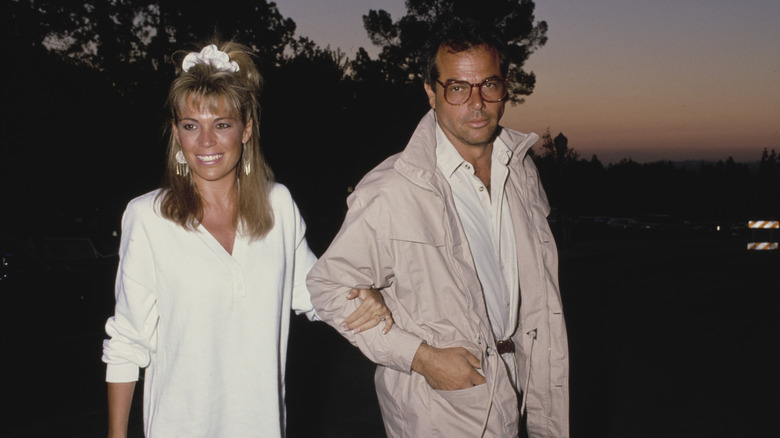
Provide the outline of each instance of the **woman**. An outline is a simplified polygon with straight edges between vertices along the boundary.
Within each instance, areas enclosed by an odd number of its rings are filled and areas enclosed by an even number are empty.
[[[259,111],[257,96],[263,82],[247,48],[232,42],[220,46],[210,45],[184,58],[181,72],[171,85],[167,102],[173,117],[164,187],[130,201],[123,218],[119,268],[116,283],[116,311],[105,327],[110,338],[105,341],[103,359],[107,364],[109,436],[125,436],[132,396],[140,368],[145,368],[144,407],[144,429],[147,437],[217,437],[282,436],[284,428],[284,376],[290,309],[316,319],[304,280],[315,259],[304,238],[305,226],[295,204],[285,186],[271,182],[272,174],[261,154],[258,141]],[[378,292],[352,290],[350,296],[364,299],[360,307],[351,315],[347,329],[364,330],[386,320],[385,332],[393,323]]]

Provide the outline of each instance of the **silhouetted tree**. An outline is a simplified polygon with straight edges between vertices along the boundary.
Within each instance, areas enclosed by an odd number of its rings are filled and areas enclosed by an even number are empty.
[[[265,65],[277,66],[284,62],[287,51],[294,47],[295,22],[282,17],[274,3],[263,0],[222,0],[217,8],[212,4],[178,0],[153,1],[145,0],[89,0],[64,2],[57,0],[27,0],[16,2],[16,13],[35,16],[29,23],[33,26],[34,42],[66,62],[87,66],[105,73],[122,95],[132,101],[145,94],[137,92],[140,87],[147,89],[154,86],[166,88],[173,67],[167,60],[174,50],[182,49],[185,44],[200,43],[216,35],[229,39],[235,39],[254,48]],[[167,69],[167,75],[155,74],[161,69]]]
[[[172,53],[217,35],[237,40],[256,49],[266,81],[262,134],[280,144],[262,143],[276,159],[275,166],[281,176],[293,174],[282,167],[299,167],[301,154],[288,160],[285,150],[299,150],[307,147],[324,149],[321,135],[318,143],[310,139],[336,124],[337,111],[350,96],[341,89],[346,62],[343,54],[320,48],[306,38],[294,39],[295,22],[281,16],[274,3],[263,0],[224,0],[216,7],[199,2],[132,0],[97,1],[19,0],[4,3],[5,20],[3,45],[7,60],[12,60],[14,68],[9,69],[11,87],[4,87],[4,102],[18,102],[18,107],[2,120],[3,127],[15,127],[9,139],[14,146],[1,160],[2,186],[0,201],[12,197],[41,205],[74,205],[74,194],[87,205],[115,201],[121,208],[130,198],[159,184],[166,139],[167,115],[162,105],[176,66],[170,61]],[[30,166],[36,176],[27,184],[24,198],[11,188],[30,173]],[[312,115],[312,131],[294,129]],[[264,119],[278,110],[280,115],[268,127]],[[291,186],[303,186],[299,173]],[[290,148],[291,140],[299,148]],[[309,172],[303,180],[314,177]]]
[[[764,174],[769,175],[773,174],[777,172],[780,165],[780,159],[774,149],[772,149],[771,153],[764,147],[762,154],[759,164],[759,174]]]
[[[547,128],[541,137],[541,159],[551,161],[558,164],[563,165],[569,162],[573,162],[579,160],[579,154],[573,149],[569,149],[568,144],[568,138],[560,132],[554,139]]]
[[[395,22],[386,10],[371,10],[363,17],[364,25],[373,44],[382,48],[377,62],[369,62],[361,51],[352,66],[357,79],[373,78],[379,76],[392,83],[421,85],[421,68],[420,50],[435,23],[447,15],[468,16],[494,27],[508,43],[510,65],[508,75],[510,87],[510,101],[522,103],[523,97],[532,93],[535,83],[535,75],[522,69],[529,55],[547,42],[547,25],[545,21],[534,22],[534,2],[530,0],[406,0],[407,14]]]
[[[758,214],[776,220],[780,219],[780,157],[773,148],[769,153],[765,147],[762,153],[758,168],[755,186],[752,191],[762,197],[763,204],[767,206]]]

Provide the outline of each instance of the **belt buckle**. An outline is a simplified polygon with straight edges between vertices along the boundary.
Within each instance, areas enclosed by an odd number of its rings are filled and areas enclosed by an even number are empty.
[[[515,347],[514,342],[510,338],[505,340],[501,340],[496,343],[497,350],[500,354],[511,353],[515,353]]]

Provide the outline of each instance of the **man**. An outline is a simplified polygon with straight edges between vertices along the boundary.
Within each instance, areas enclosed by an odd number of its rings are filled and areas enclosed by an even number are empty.
[[[348,200],[349,210],[339,234],[308,276],[308,284],[317,313],[336,328],[356,306],[345,299],[350,287],[381,288],[397,326],[385,335],[374,329],[359,334],[341,332],[377,365],[375,385],[387,433],[391,437],[518,437],[524,413],[529,437],[568,437],[568,357],[566,333],[557,279],[557,252],[546,218],[550,209],[528,150],[539,138],[499,127],[507,94],[505,45],[471,20],[452,20],[435,33],[425,50],[424,85],[432,110],[422,119],[404,151],[389,158],[365,176]]]

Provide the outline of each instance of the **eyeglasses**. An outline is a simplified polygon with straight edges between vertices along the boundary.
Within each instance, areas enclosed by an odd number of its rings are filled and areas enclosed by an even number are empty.
[[[508,93],[506,83],[507,79],[489,78],[480,83],[472,84],[465,81],[447,81],[446,83],[436,80],[443,88],[444,98],[450,105],[461,105],[467,102],[470,98],[474,87],[478,88],[481,99],[486,102],[500,102],[505,99]]]

